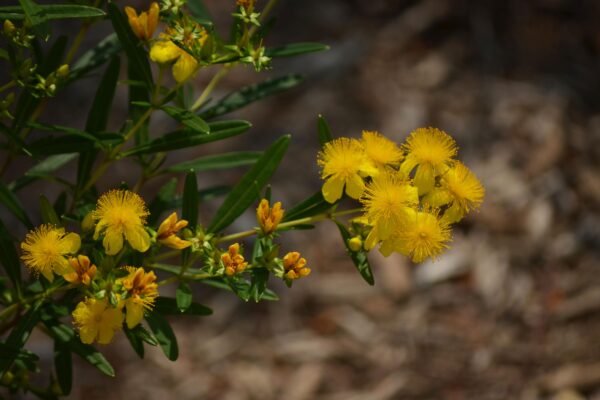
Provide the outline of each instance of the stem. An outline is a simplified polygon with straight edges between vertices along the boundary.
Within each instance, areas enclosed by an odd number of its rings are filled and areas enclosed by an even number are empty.
[[[73,42],[69,50],[65,59],[65,64],[69,64],[72,60],[75,54],[79,48],[84,38],[92,24],[94,20],[86,20],[83,24]],[[102,0],[96,0],[93,5],[93,7],[98,7],[101,1]]]
[[[265,20],[272,10],[276,4],[277,4],[278,0],[270,0],[266,5],[261,13],[260,18],[259,16],[259,21],[262,22]],[[252,26],[249,33],[249,38],[251,38],[258,28],[258,26]]]
[[[340,216],[352,214],[362,211],[362,209],[354,209],[350,210],[342,211],[334,213],[324,213],[313,216],[285,222],[278,225],[277,230],[293,227],[298,225],[307,224],[324,220],[330,219],[332,220]],[[240,232],[233,234],[224,236],[216,239],[216,243],[228,241],[232,241],[252,236],[253,235],[260,231],[260,228],[253,228],[255,229]]]
[[[0,87],[0,93],[15,86],[16,86],[16,82],[13,80]]]
[[[201,94],[192,106],[191,105],[190,111],[195,111],[203,105],[209,96],[215,88],[221,79],[228,73],[231,68],[231,65],[224,65],[213,77]]]

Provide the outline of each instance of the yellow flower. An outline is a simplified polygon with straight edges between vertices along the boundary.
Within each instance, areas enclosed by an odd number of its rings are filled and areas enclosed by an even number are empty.
[[[158,242],[168,247],[179,250],[189,247],[192,243],[189,241],[181,239],[175,234],[188,225],[188,221],[184,220],[178,220],[177,212],[174,212],[161,223],[157,232],[157,238]]]
[[[424,202],[434,207],[440,207],[444,205],[450,205],[445,211],[443,217],[448,223],[458,222],[467,213],[473,209],[477,209],[483,201],[485,190],[475,175],[463,164],[457,161],[453,168],[449,169],[442,177],[441,182],[441,187],[437,187],[424,197]]]
[[[158,287],[156,283],[156,276],[153,271],[145,272],[143,268],[125,267],[129,274],[125,277],[120,279],[119,281],[127,293],[127,297],[124,303],[126,308],[126,321],[128,328],[132,328],[139,324],[143,318],[144,310],[153,308],[155,300],[158,296]]]
[[[256,211],[257,220],[264,234],[267,235],[275,231],[277,227],[284,215],[284,211],[281,206],[281,202],[276,202],[271,209],[268,199],[262,199]]]
[[[397,172],[387,171],[374,178],[370,184],[366,188],[365,193],[361,201],[364,206],[365,216],[369,224],[373,227],[366,239],[365,244],[365,249],[370,250],[381,240],[386,240],[403,221],[412,207],[416,206],[419,202],[417,189],[404,179]]]
[[[168,29],[165,33],[161,34],[159,39],[152,46],[150,50],[150,58],[155,62],[162,64],[168,64],[174,62],[172,71],[174,79],[179,83],[183,82],[190,78],[196,71],[198,66],[198,62],[192,55],[182,48],[177,45],[173,40],[176,36],[182,38],[177,42],[191,50],[201,48],[208,36],[205,29],[200,25],[196,23],[191,23],[190,27],[184,30],[182,35],[176,34],[175,31]]]
[[[231,244],[228,249],[228,252],[221,255],[221,260],[225,268],[226,275],[231,276],[244,271],[248,264],[245,260],[242,254],[239,254],[240,246],[238,243]]]
[[[63,275],[72,271],[65,255],[76,253],[79,249],[81,242],[79,235],[75,233],[65,233],[64,228],[58,228],[52,225],[44,224],[27,234],[24,241],[20,244],[23,251],[21,258],[27,267],[31,269],[36,273],[40,273],[50,281],[54,278],[53,272],[59,275]]]
[[[103,244],[107,255],[115,255],[122,249],[124,237],[134,250],[144,252],[150,247],[150,238],[144,226],[146,218],[149,214],[142,198],[137,194],[133,192],[125,190],[112,190],[100,196],[96,208],[93,212],[93,217],[97,222],[96,228],[94,234],[94,240],[98,239],[100,235],[104,235]]]
[[[300,252],[289,252],[284,256],[283,260],[283,264],[285,271],[286,271],[284,275],[287,279],[294,280],[303,277],[307,276],[311,273],[311,269],[306,266],[306,259],[300,257]]]
[[[91,282],[94,278],[96,274],[97,270],[95,265],[91,264],[90,260],[87,256],[83,255],[78,255],[80,256],[74,257],[69,260],[70,264],[74,271],[63,275],[63,278],[67,281],[71,283],[80,283],[84,285],[89,286]]]
[[[396,165],[402,160],[403,156],[402,152],[395,143],[377,132],[363,131],[361,142],[365,152],[370,159],[374,162],[377,167],[381,170],[387,165]]]
[[[400,170],[403,174],[408,175],[416,168],[414,179],[414,184],[418,187],[420,196],[433,189],[436,176],[445,173],[453,161],[452,158],[457,154],[457,147],[453,138],[446,133],[436,128],[419,128],[411,133],[403,147],[407,153],[406,157],[401,166]]]
[[[143,12],[138,16],[137,12],[131,7],[125,7],[125,12],[128,18],[129,23],[135,35],[141,40],[145,41],[151,39],[157,27],[159,20],[159,15],[160,9],[158,3],[152,2],[150,6],[149,10]]]
[[[397,233],[394,244],[395,250],[407,256],[411,257],[413,262],[419,263],[430,257],[435,259],[444,249],[448,248],[447,242],[451,241],[451,231],[448,225],[445,221],[439,219],[436,213],[428,212],[412,212],[410,217],[406,219],[402,226]],[[382,252],[385,254],[385,248]]]
[[[359,199],[365,189],[365,185],[362,177],[367,176],[374,176],[378,172],[375,166],[365,153],[363,148],[358,140],[342,137],[326,143],[323,150],[319,152],[317,162],[322,168],[322,178],[325,182],[322,188],[322,192],[326,201],[333,203],[341,198],[344,188],[347,195],[352,198]]]
[[[106,299],[98,300],[93,298],[89,298],[84,301],[80,302],[72,314],[74,319],[74,323],[78,328],[81,341],[86,344],[90,344],[97,340],[101,344],[107,344],[111,342],[114,336],[115,332],[121,329],[124,317],[121,310],[110,305]]]

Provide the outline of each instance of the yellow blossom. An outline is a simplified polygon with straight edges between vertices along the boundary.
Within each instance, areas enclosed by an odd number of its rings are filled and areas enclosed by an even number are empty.
[[[283,264],[285,271],[284,275],[287,279],[294,280],[303,277],[307,276],[311,273],[311,269],[306,266],[306,259],[301,257],[299,252],[289,252],[284,256],[283,260]]]
[[[21,258],[27,267],[28,267],[36,273],[40,273],[50,281],[53,281],[54,273],[61,275],[71,272],[70,264],[65,256],[76,253],[79,249],[81,242],[79,235],[72,233],[65,233],[64,228],[58,228],[49,224],[45,224],[29,232],[21,244],[21,248],[23,252]]]
[[[73,268],[73,272],[68,273],[62,276],[65,280],[71,283],[82,284],[88,286],[94,278],[97,271],[97,267],[91,263],[89,258],[84,255],[80,255],[72,258],[69,261],[72,268]]]
[[[189,53],[174,42],[175,32],[169,29],[165,33],[161,34],[159,39],[152,46],[150,50],[150,58],[155,62],[162,64],[168,64],[174,62],[172,70],[174,79],[179,83],[186,81],[196,72],[198,65],[198,61]],[[182,37],[179,43],[189,49],[201,48],[208,36],[205,29],[200,25],[196,23],[192,23],[188,29],[185,29]]]
[[[400,171],[407,176],[416,168],[414,176],[414,184],[418,187],[420,195],[424,195],[434,188],[436,176],[443,174],[453,162],[452,158],[457,154],[457,147],[453,138],[446,133],[436,128],[419,128],[411,133],[403,147],[407,153],[405,160],[401,165]]]
[[[435,259],[444,249],[449,248],[447,244],[451,239],[451,230],[446,222],[438,218],[437,212],[412,212],[410,217],[406,219],[402,226],[398,231],[394,239],[394,247],[396,251],[410,257],[414,263],[419,263],[430,257]]]
[[[284,211],[281,206],[281,202],[276,202],[271,209],[268,199],[262,199],[256,211],[257,220],[264,234],[267,235],[275,231],[277,227],[284,215]]]
[[[361,142],[365,152],[370,159],[374,162],[377,167],[381,170],[387,165],[397,165],[402,160],[403,156],[402,152],[395,143],[377,132],[367,131],[363,131]]]
[[[462,163],[457,161],[452,169],[451,167],[442,177],[441,182],[441,186],[433,189],[430,193],[425,196],[424,201],[434,207],[448,206],[444,213],[443,218],[449,223],[453,223],[458,221],[463,218],[466,213],[473,209],[477,209],[483,201],[485,190],[475,175]]]
[[[184,240],[175,235],[175,234],[188,225],[188,221],[184,220],[178,220],[177,212],[174,212],[162,222],[159,227],[157,233],[157,238],[158,242],[168,247],[179,250],[187,248],[192,244],[190,241]]]
[[[160,8],[157,2],[152,2],[148,11],[141,12],[139,16],[135,10],[130,6],[125,7],[125,12],[128,18],[129,24],[136,36],[141,40],[145,41],[151,39],[158,25]]]
[[[365,216],[369,224],[373,227],[366,240],[365,245],[365,249],[370,250],[381,240],[386,240],[403,221],[406,217],[411,208],[417,205],[419,200],[418,197],[417,189],[404,179],[397,172],[387,171],[374,178],[370,184],[366,188],[365,193],[361,201],[364,206]]]
[[[365,184],[362,177],[377,175],[378,172],[375,166],[365,153],[361,144],[358,140],[342,137],[326,143],[323,149],[318,155],[318,163],[322,168],[322,178],[325,182],[322,188],[322,192],[326,201],[333,203],[340,199],[344,190],[349,197],[356,199],[360,198],[365,188]]]
[[[78,327],[80,338],[83,343],[90,344],[97,340],[101,344],[107,344],[111,342],[114,336],[115,332],[121,329],[124,317],[122,311],[118,308],[113,307],[108,303],[106,299],[99,300],[94,298],[89,298],[79,303],[73,312],[74,324]]]
[[[94,235],[94,241],[104,234],[103,244],[107,255],[116,255],[122,249],[124,238],[130,244],[133,249],[144,253],[150,246],[150,238],[144,226],[148,212],[142,198],[136,193],[126,190],[113,190],[104,194],[99,198],[96,208],[93,212],[93,216],[97,223]]]
[[[242,254],[239,254],[240,246],[238,243],[231,244],[228,249],[228,252],[221,255],[221,260],[225,268],[226,275],[231,276],[244,271],[248,264],[245,260]]]
[[[353,251],[356,252],[362,249],[363,243],[362,239],[358,236],[356,236],[351,238],[347,240],[348,248]]]
[[[158,287],[156,283],[156,276],[153,271],[145,272],[143,268],[125,267],[129,274],[125,277],[120,279],[119,281],[127,294],[124,304],[126,308],[126,321],[128,328],[132,328],[139,324],[143,318],[144,310],[153,308],[155,300],[158,296]]]

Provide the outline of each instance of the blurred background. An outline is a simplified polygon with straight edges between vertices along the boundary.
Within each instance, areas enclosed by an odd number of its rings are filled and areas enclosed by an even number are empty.
[[[436,262],[414,265],[401,256],[382,257],[375,251],[370,255],[377,285],[367,286],[346,256],[335,224],[322,222],[315,231],[290,232],[282,243],[285,251],[300,250],[314,272],[288,290],[279,281],[272,284],[281,301],[255,304],[203,287],[196,288],[194,299],[214,309],[214,316],[199,319],[173,318],[174,328],[180,343],[180,359],[172,364],[158,349],[146,347],[146,359],[139,360],[123,336],[104,350],[117,371],[117,379],[107,379],[87,364],[77,363],[72,399],[157,399],[296,400],[487,399],[561,400],[600,399],[600,116],[600,2],[556,0],[367,0],[281,1],[275,12],[278,21],[266,43],[270,46],[289,42],[316,41],[331,45],[331,51],[275,62],[273,70],[258,74],[243,68],[229,75],[213,96],[218,98],[244,85],[292,72],[304,73],[306,81],[300,86],[235,113],[235,117],[250,120],[255,127],[240,138],[177,153],[172,162],[221,151],[264,149],[281,134],[291,133],[294,141],[273,181],[273,197],[289,207],[318,190],[316,116],[325,115],[335,135],[359,137],[362,129],[377,130],[400,143],[416,127],[435,126],[453,135],[460,146],[459,156],[479,177],[488,191],[482,209],[457,225],[451,249]],[[97,83],[98,75],[60,95],[56,105],[41,120],[82,126]],[[122,181],[134,184],[139,170],[123,161],[99,184],[102,191]],[[205,0],[221,32],[227,32],[233,0]],[[238,182],[243,170],[198,175],[201,187]],[[39,333],[27,345],[52,365],[52,348]],[[114,127],[119,127],[127,110],[125,87],[115,105]],[[91,30],[83,47],[92,46],[110,30],[106,22]],[[168,117],[159,116],[152,121],[151,130],[159,135],[172,127]],[[21,199],[34,211],[40,188],[22,194]],[[194,84],[201,90],[215,71],[201,71]],[[149,199],[165,181],[151,181],[142,193]],[[69,22],[54,28],[74,35],[80,25]],[[207,222],[220,200],[200,208]],[[232,231],[253,226],[251,212]],[[146,9],[149,1],[121,2]],[[44,189],[49,197],[58,194],[51,184]],[[73,168],[66,168],[65,177],[73,176]]]

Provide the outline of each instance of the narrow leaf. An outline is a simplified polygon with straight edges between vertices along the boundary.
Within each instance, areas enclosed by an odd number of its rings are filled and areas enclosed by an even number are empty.
[[[96,69],[121,51],[121,44],[116,34],[113,33],[109,35],[93,48],[84,53],[72,66],[68,79],[73,80],[77,79]]]
[[[275,171],[287,149],[290,140],[290,136],[286,135],[277,140],[257,161],[251,169],[244,175],[239,183],[234,187],[218,210],[213,220],[208,228],[208,232],[220,232],[227,227],[252,204],[257,201],[263,188]]]
[[[18,255],[10,235],[10,234],[1,219],[0,222],[0,255],[1,253],[0,261],[12,282],[15,287],[19,290],[21,283],[21,269]]]
[[[157,300],[155,306],[155,310],[160,313],[164,315],[186,315],[205,316],[210,315],[214,312],[211,309],[203,305],[196,303],[192,303],[184,310],[181,309],[175,299],[161,296]]]
[[[187,174],[185,179],[183,195],[182,215],[182,219],[187,220],[190,228],[195,231],[198,219],[198,207],[199,203],[198,194],[197,181],[195,172],[192,171]]]
[[[149,63],[144,49],[139,45],[139,41],[132,31],[127,20],[115,3],[108,2],[108,14],[117,35],[127,55],[128,61],[132,68],[136,70],[138,76],[141,77],[148,88],[153,88],[153,81]]]
[[[40,208],[42,219],[44,223],[48,223],[54,225],[58,227],[62,226],[62,224],[52,205],[44,195],[40,195]]]
[[[192,302],[192,298],[193,298],[191,289],[189,285],[185,282],[181,282],[176,291],[176,301],[178,309],[182,312],[185,312],[191,306]]]
[[[209,134],[210,132],[210,128],[208,124],[201,118],[197,115],[190,111],[178,107],[170,106],[163,106],[162,109],[173,118],[192,130],[193,131],[198,133]]]
[[[316,193],[290,209],[285,211],[283,219],[283,222],[313,216],[325,212],[333,207],[333,204],[328,203],[323,197],[321,191],[316,192]]]
[[[169,151],[183,148],[187,148],[211,142],[225,139],[242,133],[248,130],[251,126],[250,122],[232,120],[230,121],[221,121],[210,123],[210,134],[196,133],[189,130],[185,130],[172,132],[150,142],[133,148],[123,154],[129,156],[141,154],[146,154]]]
[[[266,50],[266,56],[274,58],[279,57],[287,57],[294,56],[306,53],[317,52],[329,50],[329,46],[319,43],[304,42],[306,43],[298,43],[288,44],[278,47]]]
[[[46,13],[43,8],[36,3],[32,0],[18,0],[21,6],[24,13],[24,16],[27,22],[38,36],[44,40],[47,40],[50,34],[50,30],[49,26],[47,22],[47,17]]]
[[[0,181],[0,202],[20,221],[29,229],[33,229],[33,225],[30,220],[20,202],[16,196],[3,184]]]
[[[365,281],[370,285],[374,285],[374,277],[368,260],[368,256],[366,251],[362,250],[355,252],[350,249],[348,245],[348,242],[351,237],[350,233],[344,225],[338,222],[336,222],[344,242],[344,245],[348,254],[351,258],[355,266]]]
[[[331,131],[327,122],[323,116],[319,114],[317,122],[319,142],[322,148],[327,142],[332,141],[333,137]]]
[[[263,153],[261,152],[234,152],[230,153],[226,153],[213,156],[207,156],[184,162],[173,165],[161,172],[185,172],[191,170],[197,171],[195,172],[232,168],[240,166],[251,165],[255,163]]]
[[[72,387],[72,355],[68,346],[60,341],[55,339],[54,348],[54,363],[56,376],[63,395],[69,395]]]
[[[81,18],[87,18],[102,17],[106,15],[101,9],[93,7],[80,5],[60,4],[52,4],[50,5],[37,5],[37,9],[42,11],[45,20]],[[20,20],[25,18],[24,9],[19,6],[5,6],[0,8],[0,19]]]
[[[213,106],[201,113],[202,118],[208,119],[225,114],[244,107],[247,105],[267,97],[289,89],[294,87],[303,81],[302,76],[295,74],[290,74],[278,78],[270,79],[254,85],[248,86],[229,94]]]
[[[164,354],[169,360],[174,361],[178,358],[178,353],[179,353],[177,341],[173,331],[169,323],[165,317],[155,311],[146,314],[146,320],[150,328],[154,334]]]
[[[5,342],[6,345],[13,348],[20,349],[25,345],[33,329],[40,319],[40,304],[39,302],[24,315],[20,318],[8,337]],[[3,374],[12,364],[15,359],[16,355],[12,357],[0,358],[0,374]]]

